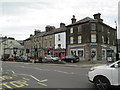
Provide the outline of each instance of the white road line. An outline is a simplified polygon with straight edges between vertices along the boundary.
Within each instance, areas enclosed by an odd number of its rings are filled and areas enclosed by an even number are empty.
[[[74,74],[72,71],[71,73],[58,70],[53,70],[56,72],[58,72],[66,74]]]
[[[16,72],[12,71],[13,74],[16,74],[14,73]]]
[[[43,79],[45,80],[41,80],[40,82],[45,82],[49,80],[47,79]]]
[[[48,79],[40,80],[35,77],[32,75],[30,75],[32,78],[39,82],[43,82],[48,81]]]
[[[4,69],[1,68],[0,70],[2,71]]]

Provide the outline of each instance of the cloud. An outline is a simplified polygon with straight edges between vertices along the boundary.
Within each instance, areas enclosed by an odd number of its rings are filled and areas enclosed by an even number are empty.
[[[85,17],[89,17],[93,18],[93,14],[100,12],[102,14],[101,17],[101,18],[105,20],[103,21],[107,24],[113,27],[115,27],[115,25],[114,21],[117,21],[118,19],[117,14],[118,16],[118,1],[120,0],[111,0],[113,1],[105,0],[1,0],[0,3],[1,8],[0,9],[1,13],[0,11],[0,33],[2,32],[3,35],[10,35],[15,36],[16,39],[23,39],[24,36],[24,39],[28,38],[29,34],[32,33],[33,33],[34,29],[37,28],[43,31],[44,31],[46,25],[53,25],[57,27],[59,27],[59,23],[63,22],[64,23],[67,25],[71,23],[72,14],[73,15],[75,15],[77,19],[78,20],[79,20]]]

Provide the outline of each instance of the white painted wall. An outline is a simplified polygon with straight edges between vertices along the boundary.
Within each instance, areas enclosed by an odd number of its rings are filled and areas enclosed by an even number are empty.
[[[61,44],[61,48],[64,49],[62,48],[66,49],[66,32],[63,32],[55,34],[55,49],[59,48],[58,47],[58,44]],[[60,34],[60,40],[59,42],[58,37]]]
[[[16,40],[9,40],[9,39],[3,42],[0,41],[0,59],[4,53],[4,48],[9,48],[9,49],[7,49],[5,50],[5,54],[15,55],[13,54],[13,49],[12,49],[13,47],[16,47],[20,49],[17,50],[17,54],[16,55],[19,56],[21,54],[20,51],[24,47],[18,43]],[[11,48],[11,49],[10,48]]]

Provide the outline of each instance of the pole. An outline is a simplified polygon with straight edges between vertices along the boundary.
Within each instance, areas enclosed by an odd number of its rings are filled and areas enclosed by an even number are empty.
[[[118,49],[118,45],[117,34],[117,22],[115,20],[116,28],[116,61],[120,60],[119,59]]]

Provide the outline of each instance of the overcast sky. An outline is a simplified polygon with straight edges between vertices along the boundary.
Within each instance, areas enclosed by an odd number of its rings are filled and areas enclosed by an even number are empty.
[[[47,25],[51,25],[56,27],[57,28],[58,28],[60,23],[62,22],[66,24],[66,25],[71,24],[71,21],[72,15],[75,15],[77,21],[86,17],[90,17],[93,18],[93,14],[100,13],[101,13],[101,18],[105,21],[103,22],[115,28],[115,22],[116,20],[118,25],[118,3],[120,0],[0,0],[0,36],[4,36],[13,37],[17,40],[23,40],[28,38],[30,34],[33,34],[35,29],[38,29],[42,31],[45,31],[45,26]],[[120,39],[120,31],[118,34],[118,35]]]

